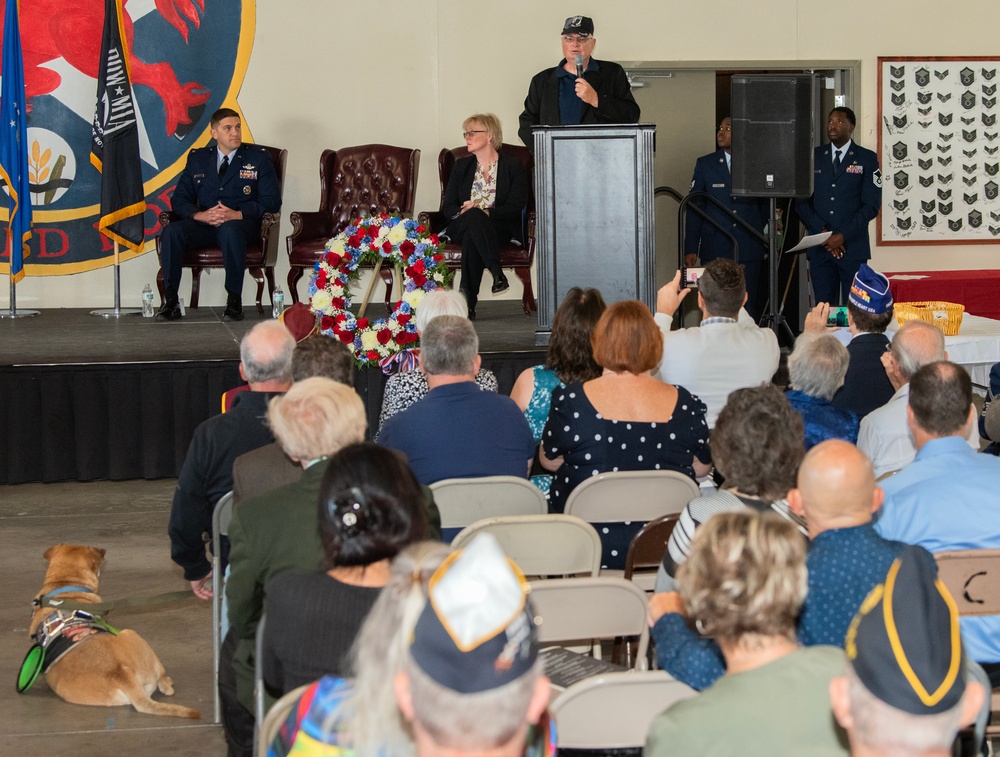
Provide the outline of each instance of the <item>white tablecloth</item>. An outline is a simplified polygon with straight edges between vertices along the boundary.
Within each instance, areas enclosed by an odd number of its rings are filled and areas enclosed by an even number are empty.
[[[989,382],[989,371],[994,364],[1000,361],[1000,321],[964,313],[959,335],[945,337],[945,345],[949,360],[967,367],[978,394],[985,396],[985,390]],[[894,319],[886,334],[891,338],[898,327]]]

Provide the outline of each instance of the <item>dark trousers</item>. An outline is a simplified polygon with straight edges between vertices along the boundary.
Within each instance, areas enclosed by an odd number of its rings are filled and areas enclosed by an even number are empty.
[[[191,219],[172,222],[164,228],[160,240],[161,263],[164,273],[165,284],[168,292],[175,294],[179,291],[184,250],[217,247],[222,250],[225,273],[225,287],[228,293],[238,296],[242,293],[244,272],[246,265],[246,252],[249,241],[260,235],[260,220],[250,219],[228,221],[217,228]]]
[[[503,240],[507,240],[511,237],[508,224],[502,221],[496,221],[480,209],[473,208],[460,215],[448,224],[447,233],[452,240],[462,245],[461,289],[465,291],[470,309],[475,309],[484,271],[489,270],[496,278],[500,272],[500,247]]]
[[[809,267],[816,304],[824,301],[832,306],[838,306],[841,302],[846,305],[851,285],[856,274],[864,260],[857,259],[851,260],[843,258],[837,259],[824,249],[811,249],[808,253]]]
[[[237,695],[236,677],[233,662],[237,641],[235,634],[230,630],[224,640],[220,650],[219,677],[218,685],[221,703],[222,720],[228,749],[228,757],[253,757],[254,715],[239,702]]]

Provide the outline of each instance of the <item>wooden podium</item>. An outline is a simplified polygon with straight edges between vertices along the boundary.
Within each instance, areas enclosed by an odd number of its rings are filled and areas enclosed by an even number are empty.
[[[625,299],[639,299],[655,310],[655,252],[653,155],[655,124],[622,125],[542,126],[534,129],[538,305],[537,347],[547,345],[555,312],[570,287],[597,288],[608,304]]]

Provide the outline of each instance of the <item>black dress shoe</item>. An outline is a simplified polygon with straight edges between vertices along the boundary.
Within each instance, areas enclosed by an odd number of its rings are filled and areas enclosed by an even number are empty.
[[[493,285],[491,290],[493,294],[499,294],[509,289],[509,283],[507,278],[503,272],[501,271],[498,276],[495,276]]]
[[[223,314],[223,320],[236,321],[240,321],[244,319],[244,314],[241,299],[237,296],[229,295],[227,301],[227,305]]]
[[[178,300],[170,301],[168,299],[155,315],[155,319],[161,321],[171,321],[180,319],[182,316]]]
[[[473,308],[469,308],[468,311],[468,318],[471,322],[476,320],[476,310]]]

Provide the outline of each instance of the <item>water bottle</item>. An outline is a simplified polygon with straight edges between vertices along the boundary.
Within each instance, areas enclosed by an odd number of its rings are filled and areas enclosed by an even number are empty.
[[[275,289],[272,296],[272,315],[275,319],[279,318],[284,309],[284,294],[279,284]]]
[[[142,292],[142,316],[145,318],[151,318],[155,316],[154,297],[153,291],[149,283],[147,283]]]

